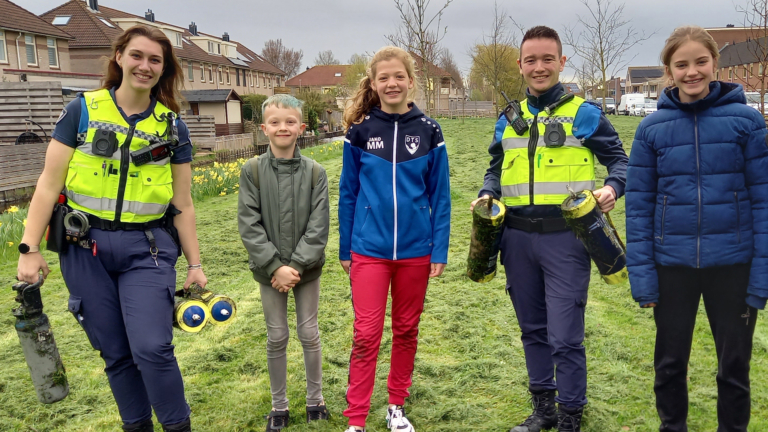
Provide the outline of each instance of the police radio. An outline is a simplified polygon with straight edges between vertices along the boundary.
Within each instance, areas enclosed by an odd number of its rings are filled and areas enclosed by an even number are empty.
[[[175,121],[175,116],[173,112],[166,114],[160,114],[159,119],[156,115],[155,118],[160,122],[167,121],[167,128],[165,134],[166,140],[153,144],[130,153],[132,162],[136,166],[140,166],[150,162],[160,161],[170,156],[172,150],[176,148],[179,142],[178,131]]]
[[[507,105],[503,112],[504,115],[509,123],[518,135],[523,135],[528,131],[529,127],[526,121],[522,117],[522,109],[518,100],[510,100],[505,93],[506,92],[500,91],[506,101]]]

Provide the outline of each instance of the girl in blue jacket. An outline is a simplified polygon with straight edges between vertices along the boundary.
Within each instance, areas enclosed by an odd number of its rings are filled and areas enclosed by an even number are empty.
[[[406,51],[395,47],[384,47],[376,53],[344,118],[348,131],[345,139],[338,211],[340,231],[340,262],[350,276],[354,314],[354,336],[347,393],[348,408],[343,414],[350,419],[348,432],[364,431],[374,385],[377,358],[383,330],[388,295],[391,287],[392,305],[392,347],[390,372],[388,381],[389,407],[386,419],[389,430],[401,432],[414,432],[413,427],[405,417],[403,406],[411,381],[417,345],[418,325],[423,308],[429,277],[437,277],[442,273],[447,261],[451,206],[447,154],[440,126],[409,101],[415,86],[414,60]]]
[[[686,421],[688,408],[687,369],[698,306],[702,296],[715,342],[718,361],[718,431],[746,431],[750,415],[750,392],[749,369],[757,310],[764,308],[768,294],[768,152],[765,123],[761,113],[748,106],[741,85],[714,81],[719,53],[716,42],[703,28],[690,26],[676,29],[668,39],[661,55],[666,72],[675,83],[660,96],[657,112],[643,120],[637,130],[630,157],[626,186],[627,256],[632,294],[641,307],[652,307],[657,328],[654,364],[656,375],[654,387],[662,431],[687,431]]]

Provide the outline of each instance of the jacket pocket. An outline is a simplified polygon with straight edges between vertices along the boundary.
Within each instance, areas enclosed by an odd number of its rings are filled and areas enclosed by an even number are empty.
[[[741,241],[740,228],[741,230],[740,217],[740,203],[738,197],[738,192],[734,192],[735,205],[736,211],[736,224],[737,238],[737,242],[740,243]]]
[[[663,246],[664,242],[665,227],[666,213],[668,196],[664,196],[663,198],[662,211],[662,218],[661,225],[659,241]]]
[[[102,350],[99,342],[93,331],[88,329],[91,327],[92,323],[86,320],[82,312],[82,301],[81,297],[70,295],[68,302],[68,309],[73,315],[84,330],[92,346],[96,350]]]

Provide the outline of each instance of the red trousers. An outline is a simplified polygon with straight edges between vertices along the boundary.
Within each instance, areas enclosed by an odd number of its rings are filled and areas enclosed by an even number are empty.
[[[350,273],[354,314],[354,338],[350,362],[349,381],[346,396],[348,407],[343,414],[348,417],[350,425],[364,426],[368,414],[375,381],[377,359],[383,331],[388,295],[391,283],[392,307],[391,314],[393,335],[392,339],[391,364],[388,380],[389,404],[403,405],[410,386],[417,346],[418,326],[424,304],[430,269],[430,256],[392,261],[352,253],[352,262]]]

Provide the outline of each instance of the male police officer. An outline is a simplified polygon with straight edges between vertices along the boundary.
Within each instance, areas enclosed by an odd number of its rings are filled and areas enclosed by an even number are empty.
[[[598,107],[577,97],[561,99],[567,93],[558,80],[566,61],[557,31],[538,25],[527,31],[521,44],[519,66],[527,85],[527,99],[521,103],[521,115],[530,127],[526,130],[510,125],[504,115],[500,116],[489,151],[492,159],[479,195],[500,198],[508,209],[501,241],[501,260],[507,275],[507,290],[513,303],[521,330],[534,409],[532,415],[510,432],[536,432],[557,426],[559,431],[578,432],[586,399],[586,358],[584,346],[584,309],[586,304],[590,270],[590,259],[583,245],[566,226],[559,207],[568,195],[567,185],[577,191],[595,188],[594,158],[607,167],[609,172],[604,186],[594,192],[602,211],[609,212],[623,192],[628,159],[616,132]]]

